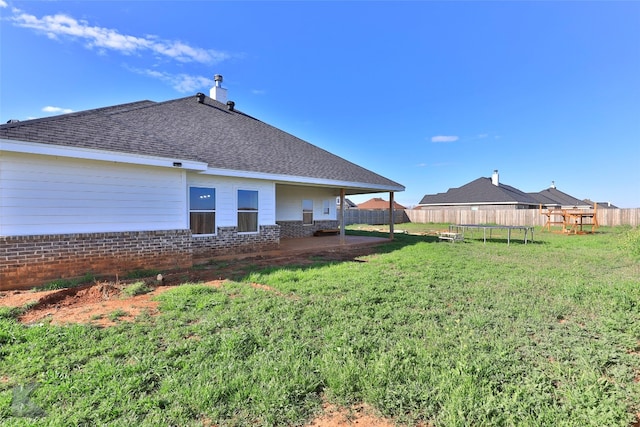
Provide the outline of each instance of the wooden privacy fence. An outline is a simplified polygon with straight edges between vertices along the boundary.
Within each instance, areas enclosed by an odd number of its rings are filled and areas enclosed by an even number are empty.
[[[347,209],[345,212],[345,225],[356,224],[365,224],[374,225],[389,224],[389,209]],[[409,218],[406,213],[409,210],[394,210],[394,224],[410,222]]]
[[[600,226],[630,225],[635,227],[640,226],[640,208],[626,209],[603,209],[599,207],[597,211],[598,222]]]
[[[409,222],[421,223],[479,224],[520,225],[535,226],[544,226],[547,219],[538,209],[500,210],[463,210],[444,209],[440,210],[404,210]],[[616,226],[621,225],[640,226],[640,208],[622,209],[606,209],[598,208],[597,213],[597,219],[600,226]]]

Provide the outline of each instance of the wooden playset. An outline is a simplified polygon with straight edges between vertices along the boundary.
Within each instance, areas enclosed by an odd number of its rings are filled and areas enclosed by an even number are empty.
[[[570,209],[548,209],[544,212],[540,204],[540,213],[548,218],[543,228],[551,232],[551,225],[562,225],[561,232],[565,234],[580,234],[593,233],[598,228],[597,211],[597,204],[594,204],[594,209],[580,209],[576,208]],[[589,231],[585,230],[590,227]]]

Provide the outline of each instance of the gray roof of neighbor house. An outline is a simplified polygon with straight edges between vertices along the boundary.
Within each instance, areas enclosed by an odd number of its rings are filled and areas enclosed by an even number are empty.
[[[419,203],[421,205],[441,205],[443,206],[469,204],[514,204],[537,205],[539,202],[530,195],[519,190],[511,186],[504,184],[494,185],[491,178],[481,177],[460,187],[450,189],[444,193],[425,195]]]
[[[252,117],[206,96],[199,103],[195,96],[161,102],[143,101],[46,118],[16,122],[0,125],[0,139],[105,150],[137,155],[147,155],[195,161],[207,163],[210,168],[289,176],[295,181],[295,177],[301,177],[363,184],[362,190],[404,191],[404,186],[355,164]]]
[[[357,205],[349,199],[347,198],[345,198],[345,204],[346,208],[357,208]]]
[[[576,198],[557,189],[558,188],[551,187],[536,193],[530,193],[533,198],[537,200],[539,204],[546,205],[575,206],[575,207],[582,206],[590,206],[590,204],[582,200]]]
[[[594,202],[589,200],[585,200],[584,202],[592,207],[597,204],[597,209],[620,209],[619,207],[615,205],[610,202]]]

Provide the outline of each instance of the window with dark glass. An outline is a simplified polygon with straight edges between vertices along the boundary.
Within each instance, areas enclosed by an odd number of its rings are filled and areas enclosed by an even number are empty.
[[[190,187],[189,192],[189,215],[190,227],[192,234],[215,234],[215,189],[211,188],[197,187]]]
[[[313,201],[311,200],[306,199],[302,201],[303,224],[304,225],[308,225],[313,224]]]
[[[258,232],[258,191],[248,190],[238,190],[238,232]]]

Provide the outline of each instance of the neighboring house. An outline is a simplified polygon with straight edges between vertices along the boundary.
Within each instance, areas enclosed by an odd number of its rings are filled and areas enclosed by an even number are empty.
[[[593,207],[593,204],[583,200],[578,199],[557,189],[553,180],[550,187],[537,193],[529,193],[533,198],[537,200],[543,209],[589,209]]]
[[[195,260],[223,254],[243,253],[277,248],[281,238],[312,236],[316,229],[337,227],[339,218],[334,198],[357,194],[404,191],[402,185],[330,153],[237,110],[221,85],[221,76],[217,76],[209,98],[203,94],[162,102],[143,101],[46,118],[0,124],[0,289],[33,286],[55,278],[80,276],[88,273],[114,275],[137,269],[162,269],[191,266]]]
[[[388,210],[390,205],[388,201],[381,198],[373,198],[356,206],[359,209]],[[394,201],[393,204],[395,210],[405,210],[406,208]]]
[[[499,182],[499,175],[496,169],[490,178],[481,177],[458,188],[451,188],[447,192],[429,195],[425,195],[420,202],[414,209],[445,209],[449,208],[456,209],[485,210],[502,209],[525,209],[538,208],[539,204],[538,200],[528,194],[508,185]]]
[[[357,205],[349,199],[345,197],[344,201],[344,205],[345,209],[357,209]],[[339,210],[339,208],[341,203],[340,198],[341,197],[336,197],[336,204]]]
[[[597,204],[597,209],[620,209],[619,207],[615,205],[610,202],[594,202],[586,198],[583,202],[593,207],[593,206]]]
[[[491,178],[479,178],[461,187],[449,189],[446,193],[440,193],[432,195],[425,195],[415,209],[445,209],[449,208],[478,210],[499,209],[593,209],[593,202],[586,200],[581,200],[574,197],[557,189],[553,180],[550,188],[534,193],[526,193],[514,187],[499,182],[499,175],[496,169]]]

